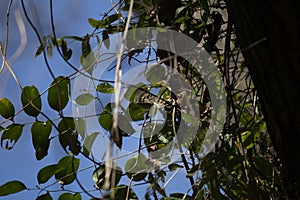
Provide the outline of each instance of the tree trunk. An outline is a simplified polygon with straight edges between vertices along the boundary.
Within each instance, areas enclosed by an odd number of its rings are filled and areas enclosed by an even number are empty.
[[[300,191],[300,100],[300,8],[299,1],[285,0],[227,0],[229,15],[233,22],[236,30],[238,40],[255,85],[257,89],[269,132],[274,146],[280,159],[282,160],[283,166],[284,180],[289,192],[291,199],[299,199]]]

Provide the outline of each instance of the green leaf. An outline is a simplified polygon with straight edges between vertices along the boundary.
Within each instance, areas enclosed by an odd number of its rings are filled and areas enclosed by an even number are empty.
[[[127,194],[129,191],[128,199],[133,200],[138,199],[138,198],[134,191],[130,188],[128,190],[128,186],[124,185],[120,185],[113,189],[113,190],[110,195],[110,200],[114,199],[121,200],[126,200]]]
[[[96,89],[98,91],[105,94],[112,94],[114,91],[114,87],[108,83],[104,82],[104,83],[99,84]]]
[[[161,187],[158,183],[155,183],[153,187],[155,188],[155,190],[165,197],[166,197],[165,188]]]
[[[40,45],[37,50],[35,54],[35,57],[39,56],[44,50],[46,46],[47,38],[49,37],[45,36],[44,35],[42,43]]]
[[[49,193],[45,193],[47,194],[40,195],[40,196],[35,199],[37,200],[52,200],[53,199]]]
[[[258,170],[264,174],[264,176],[271,177],[272,177],[273,169],[272,165],[264,158],[262,157],[255,157],[254,160],[253,159],[255,165]]]
[[[11,181],[4,184],[0,186],[0,196],[4,196],[17,193],[26,189],[27,189],[25,185],[22,182],[14,180],[15,181]]]
[[[69,60],[71,58],[73,51],[70,49],[68,49],[67,53],[65,55],[66,60]]]
[[[127,116],[119,115],[118,116],[118,125],[119,127],[125,135],[130,135],[134,133],[135,131],[130,123],[130,118],[129,120]]]
[[[172,171],[173,171],[179,168],[183,168],[184,167],[175,163],[173,164],[168,165],[169,170]]]
[[[107,22],[107,24],[110,24],[118,20],[118,18],[119,20],[122,15],[120,14],[113,14],[109,16],[105,19]]]
[[[85,138],[86,132],[86,121],[84,119],[80,118],[76,119],[74,119],[74,121],[75,127],[78,133],[81,136],[82,140]]]
[[[11,150],[17,142],[19,139],[22,133],[23,129],[23,125],[19,124],[12,124],[5,128],[5,129],[2,135],[1,140],[1,145],[2,149],[3,147],[8,150]],[[3,143],[6,142],[5,144],[5,148],[3,144]]]
[[[86,136],[85,140],[84,138],[83,154],[86,156],[88,156],[89,155],[93,144],[96,138],[99,134],[99,132],[95,132],[91,134]]]
[[[24,87],[21,96],[21,101],[24,108],[25,113],[33,117],[37,117],[40,113],[42,104],[40,95],[38,90],[33,84],[32,86],[28,86]]]
[[[101,41],[98,35],[96,35],[97,45],[98,46],[102,45],[101,44]]]
[[[33,145],[35,149],[36,153],[35,155],[36,155],[37,160],[41,160],[42,159],[48,154],[48,150],[50,142],[50,141],[49,137],[52,130],[52,125],[50,121],[44,122],[36,121],[38,122],[33,123],[32,128],[31,126],[32,139]]]
[[[71,58],[72,54],[72,50],[70,49],[68,49],[67,43],[63,38],[61,41],[61,45],[62,53],[65,59],[68,60]]]
[[[80,143],[78,140],[78,133],[76,129],[75,123],[73,118],[70,118],[66,117],[61,120],[58,125],[59,135],[59,140],[61,145],[65,150],[68,145],[69,149],[73,154],[78,155],[81,149]]]
[[[108,25],[114,22],[120,18],[121,16],[121,14],[115,14],[108,16],[106,19],[102,20],[97,20],[92,18],[88,18],[88,21],[89,23],[92,27],[97,29],[104,28]]]
[[[82,48],[82,55],[85,59],[91,52],[90,39],[90,37],[91,36],[87,35],[83,38],[81,46]]]
[[[101,165],[97,168],[94,171],[92,175],[92,178],[95,183],[96,183],[97,187],[101,188],[104,184],[105,180],[105,165],[103,165],[105,164]]]
[[[103,189],[109,189],[113,188],[110,184],[110,187],[108,188],[104,188],[105,178],[106,171],[105,170],[105,165],[100,165],[93,173],[92,178],[98,188]],[[122,176],[122,170],[119,166],[115,166],[114,169],[112,169],[110,176],[111,183],[115,182],[113,183],[116,185],[118,184]],[[112,180],[114,176],[115,180],[113,182]]]
[[[69,193],[64,193],[60,195],[58,199],[59,200],[81,200],[82,198],[80,194],[80,193],[73,194]]]
[[[106,130],[110,130],[112,126],[113,122],[113,115],[109,113],[104,113],[106,112],[102,113],[101,113],[98,119],[100,125]]]
[[[13,104],[6,98],[1,98],[0,101],[0,115],[5,118],[8,119],[14,120],[13,119],[13,118],[15,114],[15,109]]]
[[[48,102],[51,108],[57,111],[60,111],[65,108],[69,100],[70,96],[70,78],[68,77],[63,76],[59,76],[52,82],[50,87],[51,87],[48,92]]]
[[[80,63],[81,63],[83,69],[87,72],[92,75],[93,71],[95,67],[95,56],[93,51],[91,51],[85,58],[84,55],[81,55],[80,59]]]
[[[203,9],[206,13],[209,13],[209,8],[208,1],[206,0],[198,0],[198,1]]]
[[[52,58],[53,54],[53,47],[51,43],[50,42],[47,46],[47,53],[49,58]]]
[[[150,110],[146,108],[141,105],[134,103],[130,103],[128,107],[128,112],[132,120],[135,121],[144,120],[145,116],[145,114]]]
[[[76,173],[79,167],[80,160],[71,156],[66,156],[59,161],[57,165],[58,168],[65,168],[55,174],[55,178],[63,185],[67,185],[72,183],[75,179],[76,177]]]
[[[106,48],[109,49],[110,45],[110,41],[108,32],[105,30],[102,32],[102,39]]]
[[[103,28],[107,25],[107,21],[105,20],[97,20],[92,18],[88,18],[88,21],[90,25],[94,28],[98,29]]]
[[[56,164],[52,164],[54,165],[49,165],[43,168],[39,171],[37,175],[38,183],[41,184],[45,183],[53,176],[57,173],[65,169],[65,167],[64,166],[60,166],[60,167]]]
[[[95,98],[92,94],[88,93],[85,93],[80,95],[76,98],[75,102],[76,100],[76,103],[82,106],[89,105],[87,104],[91,103],[91,100],[92,102]]]
[[[34,57],[38,57],[44,50],[45,49],[45,45],[43,44],[41,44],[38,48],[36,52]]]
[[[189,6],[189,4],[182,6],[178,8],[177,9],[175,14],[175,18],[177,18],[177,17],[183,10]]]
[[[182,22],[191,20],[191,17],[187,16],[183,16],[178,18],[174,21],[175,24],[182,23]]]
[[[58,41],[54,41],[58,46],[62,47],[64,39],[63,41],[63,37],[62,39],[61,37],[56,40]]]
[[[158,83],[159,82],[163,80],[165,80],[165,68],[161,65],[153,65],[155,66],[151,66],[149,70],[147,71],[146,76],[146,80],[152,84]]]
[[[131,158],[126,162],[125,167],[126,174],[131,180],[131,177],[133,181],[140,181],[144,179],[147,175],[147,171],[149,168],[149,166],[145,163],[147,159],[145,155],[143,154],[139,154],[132,158]]]
[[[137,90],[141,89],[143,90],[147,90],[147,86],[144,83],[140,82],[139,83],[133,86],[129,87],[128,88],[124,95],[125,99],[130,100],[128,101],[132,102],[134,101]]]

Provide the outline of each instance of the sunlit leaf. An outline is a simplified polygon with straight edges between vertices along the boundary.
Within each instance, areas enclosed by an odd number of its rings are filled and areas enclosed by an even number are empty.
[[[103,28],[107,25],[107,21],[105,20],[97,20],[92,18],[88,18],[88,21],[90,25],[94,28],[98,29]]]
[[[104,82],[104,83],[99,84],[96,89],[98,91],[105,94],[112,94],[114,91],[114,87],[108,83]]]
[[[182,22],[191,20],[191,17],[187,16],[183,16],[178,18],[173,22],[177,24],[179,23],[183,23]]]
[[[36,153],[36,156],[37,160],[41,160],[43,158],[48,154],[48,150],[50,142],[50,141],[49,137],[52,130],[52,125],[50,121],[44,122],[40,122],[38,121],[34,123],[33,124],[31,128],[32,138],[33,145],[35,149]]]
[[[91,100],[92,102],[95,98],[92,94],[88,93],[85,93],[80,95],[76,98],[75,102],[76,100],[76,103],[82,106],[89,105],[87,104],[91,103]]]
[[[53,47],[51,43],[50,42],[47,46],[47,53],[49,58],[52,58],[53,54]]]
[[[1,98],[0,101],[0,115],[5,118],[8,119],[14,120],[13,119],[13,118],[15,114],[15,109],[13,104],[6,98]]]
[[[183,10],[189,6],[188,4],[183,6],[182,6],[178,8],[177,9],[175,14],[175,18],[177,18],[177,17]]]
[[[60,184],[65,185],[71,184],[75,179],[76,177],[76,173],[79,167],[80,160],[71,156],[68,156],[64,157],[58,162],[57,167],[60,168],[64,168],[64,169],[56,173],[55,176],[56,179],[59,180]]]
[[[22,182],[14,180],[15,181],[11,181],[4,184],[0,186],[0,196],[4,196],[17,193],[26,189],[26,187]]]
[[[70,79],[69,77],[59,76],[52,82],[50,87],[51,87],[48,92],[48,98],[47,96],[48,102],[51,108],[57,111],[60,111],[65,108],[69,100],[70,96]]]
[[[64,39],[63,41],[63,38],[59,37],[61,38],[59,38],[55,41],[57,45],[61,47],[63,43]]]
[[[24,87],[21,96],[21,101],[24,108],[25,113],[31,116],[36,117],[38,116],[41,111],[41,108],[42,104],[40,95],[38,90],[33,84],[32,86],[28,86]]]
[[[22,133],[23,129],[23,125],[19,124],[12,124],[5,128],[5,130],[3,132],[1,139],[1,147],[7,149],[7,150],[11,150],[17,142],[19,139]],[[5,141],[5,146],[4,144]]]

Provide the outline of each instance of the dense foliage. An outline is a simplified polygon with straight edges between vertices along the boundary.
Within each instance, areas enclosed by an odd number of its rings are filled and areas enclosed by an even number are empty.
[[[203,46],[211,55],[225,85],[227,102],[226,107],[226,120],[213,151],[204,156],[201,155],[201,147],[205,133],[210,123],[212,113],[210,92],[204,80],[184,58],[174,56],[168,51],[143,46],[139,49],[132,49],[128,41],[122,63],[130,67],[142,63],[161,61],[147,72],[146,77],[149,85],[138,83],[124,94],[129,104],[126,111],[130,114],[132,122],[120,113],[118,117],[120,127],[114,127],[114,102],[102,100],[115,93],[114,81],[97,80],[94,86],[96,94],[86,91],[72,99],[83,108],[96,101],[100,108],[96,114],[102,132],[113,141],[114,148],[123,148],[136,130],[132,126],[140,126],[144,139],[139,147],[142,153],[133,152],[127,160],[124,168],[118,166],[109,172],[103,160],[95,159],[91,150],[94,142],[100,134],[95,132],[90,133],[86,127],[87,117],[81,118],[64,115],[64,110],[71,101],[70,95],[75,77],[83,73],[80,68],[69,63],[73,51],[68,45],[75,42],[81,45],[81,55],[78,59],[86,72],[85,76],[92,77],[96,55],[91,48],[92,44],[104,45],[107,49],[113,44],[111,38],[115,33],[124,32],[128,18],[128,13],[132,15],[129,0],[120,2],[98,19],[89,18],[88,22],[95,30],[83,36],[68,36],[56,38],[54,27],[51,35],[40,39],[40,46],[36,52],[36,56],[43,56],[53,59],[53,50],[57,52],[74,71],[73,75],[55,76],[49,67],[53,80],[46,91],[40,92],[35,85],[20,87],[22,110],[16,112],[14,105],[18,103],[4,97],[0,99],[1,130],[1,147],[11,151],[17,143],[26,125],[31,127],[32,142],[37,160],[41,160],[48,155],[50,143],[58,142],[67,154],[56,163],[48,165],[37,172],[38,190],[42,191],[37,199],[52,199],[50,178],[55,177],[56,183],[62,185],[60,199],[81,199],[84,193],[95,199],[113,198],[118,199],[136,199],[135,186],[141,184],[146,186],[143,195],[144,199],[273,199],[286,198],[285,188],[282,182],[281,164],[277,158],[266,129],[264,117],[261,112],[260,102],[256,90],[243,59],[239,45],[236,39],[234,27],[227,15],[225,2],[221,0],[212,1],[200,0],[191,1],[167,0],[145,0],[133,1],[133,16],[129,24],[129,30],[148,27],[165,27],[187,35]],[[172,151],[154,153],[178,138],[176,134],[180,126],[185,126],[188,131],[189,124],[194,122],[189,114],[182,117],[180,103],[169,88],[161,82],[168,77],[156,75],[164,73],[167,64],[180,75],[188,80],[196,94],[197,100],[196,107],[200,114],[198,119],[201,123],[193,142],[179,147],[180,159],[177,163],[169,163],[169,157],[162,157]],[[82,170],[79,165],[84,159],[90,162],[94,169],[90,175],[96,184],[88,189],[70,192],[67,188],[69,184],[80,184],[81,180],[77,178],[77,171]],[[184,192],[170,192],[164,187],[174,173],[179,171],[184,172],[189,183]],[[32,188],[15,179],[0,186],[0,197]],[[155,103],[160,103],[165,113],[163,125],[155,120],[156,113],[152,108]],[[36,120],[30,124],[15,120],[15,116],[22,112]],[[59,116],[59,120],[50,118],[43,110],[43,104],[47,104]],[[148,137],[156,126],[161,126],[157,135]],[[47,95],[47,101],[41,101],[41,95]],[[130,38],[127,40],[135,43],[139,38]],[[146,158],[145,153],[151,154],[153,160]],[[112,72],[117,73],[117,65],[112,67]],[[95,196],[95,191],[102,191],[100,196]],[[163,33],[157,37],[162,40]],[[23,6],[23,13],[27,12]]]

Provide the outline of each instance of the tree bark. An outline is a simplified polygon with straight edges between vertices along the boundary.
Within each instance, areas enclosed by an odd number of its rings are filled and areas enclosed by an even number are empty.
[[[277,153],[283,164],[284,179],[291,199],[298,199],[300,194],[300,93],[300,5],[300,1],[288,0],[228,0],[227,5],[230,18],[233,22],[236,30],[238,40],[255,85],[257,89],[270,136]]]

